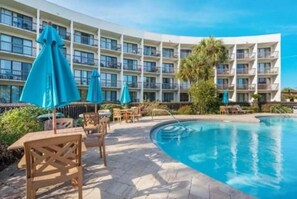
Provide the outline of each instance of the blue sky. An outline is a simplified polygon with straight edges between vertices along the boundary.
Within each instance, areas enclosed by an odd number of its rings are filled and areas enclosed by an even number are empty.
[[[281,33],[282,37],[282,87],[289,87],[297,89],[297,0],[107,0],[47,0],[49,1],[76,11],[111,22],[147,31],[177,35],[198,36],[213,36],[217,37],[230,36],[238,36]]]

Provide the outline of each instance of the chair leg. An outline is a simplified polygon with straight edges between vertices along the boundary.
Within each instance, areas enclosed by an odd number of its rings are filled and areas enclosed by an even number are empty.
[[[83,178],[82,175],[83,175],[81,170],[81,175],[78,176],[78,198],[81,199],[82,199],[82,194],[83,196],[82,191]]]
[[[105,149],[105,145],[104,141],[102,146],[103,152],[103,156],[104,164],[105,168],[107,166],[106,155]]]
[[[99,150],[100,158],[102,158],[102,149],[100,145],[99,146]]]

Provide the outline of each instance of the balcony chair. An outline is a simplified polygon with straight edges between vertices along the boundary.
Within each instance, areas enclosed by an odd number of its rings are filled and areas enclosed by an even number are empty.
[[[26,142],[25,141],[24,145],[26,160],[26,169],[27,191],[27,199],[32,199],[36,197],[36,193],[38,189],[44,187],[48,186],[53,185],[71,180],[74,185],[78,187],[78,198],[81,199],[82,197],[82,190],[83,176],[81,156],[81,151],[82,135],[68,135],[66,136],[61,136]]]
[[[73,119],[71,118],[57,118],[56,121],[56,129],[72,128],[73,126]],[[44,123],[44,130],[52,130],[52,120],[46,120]]]

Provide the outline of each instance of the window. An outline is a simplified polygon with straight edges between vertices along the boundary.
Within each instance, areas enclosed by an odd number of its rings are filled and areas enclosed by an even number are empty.
[[[163,63],[162,72],[165,73],[174,73],[175,72],[174,68],[174,64],[172,63]]]
[[[248,102],[248,93],[238,93],[237,96],[237,102]]]
[[[31,56],[32,54],[32,41],[24,39],[17,37],[1,34],[1,50],[15,53],[29,55]]]
[[[144,71],[147,72],[157,72],[156,63],[157,62],[150,62],[144,61]]]
[[[117,74],[103,73],[101,73],[100,76],[101,86],[104,87],[118,87]]]
[[[189,94],[187,93],[180,93],[180,101],[183,102],[188,102],[189,100]]]
[[[237,49],[237,57],[238,59],[249,58],[249,49]]]
[[[247,64],[237,64],[237,74],[248,74],[249,72],[249,65]]]
[[[182,49],[180,53],[180,57],[183,58],[184,58],[191,54],[192,52],[192,50]]]
[[[5,101],[7,103],[15,103],[19,102],[19,100],[22,90],[23,87],[21,86],[2,85],[0,85],[0,97],[1,101]]]
[[[79,63],[89,65],[95,65],[96,63],[95,64],[94,54],[92,53],[81,51],[79,51],[75,50],[74,53],[74,63]]]
[[[271,48],[258,48],[258,58],[267,58],[271,56]]]
[[[138,86],[137,80],[137,76],[129,75],[124,75],[123,79],[124,77],[124,83],[126,83],[130,86],[129,87],[133,88],[137,88]]]
[[[139,53],[138,49],[137,44],[130,43],[124,42],[123,51],[127,53],[137,54]]]
[[[125,59],[123,61],[123,66],[125,70],[131,70],[135,71],[138,70],[138,65],[137,61],[138,62],[137,60]],[[140,69],[141,71],[141,68]]]
[[[137,92],[129,92],[131,100],[131,102],[138,102],[139,100],[137,98]]]
[[[17,27],[23,29],[29,30],[33,30],[33,22],[32,17],[27,16],[8,10],[2,8],[1,11],[1,23],[7,24],[8,25]]]
[[[161,55],[157,52],[156,47],[148,46],[144,46],[144,55],[151,56],[159,56]]]
[[[167,48],[163,48],[163,49],[162,53],[163,57],[169,58],[173,58],[174,56],[174,49]]]
[[[157,88],[156,81],[156,77],[143,77],[143,82],[144,80],[143,84],[144,88]]]
[[[174,94],[172,93],[163,93],[163,100],[161,101],[166,102],[170,102],[174,100]]]
[[[248,87],[248,83],[249,85],[248,81],[249,82],[247,78],[238,78],[237,81],[237,88],[240,89],[247,89]]]
[[[113,57],[109,56],[101,55],[100,60],[100,65],[101,67],[116,68],[120,68],[120,66],[117,62],[117,57]]]
[[[173,78],[163,78],[162,83],[162,88],[165,89],[175,89],[175,85],[173,84],[174,80]]]
[[[103,97],[103,101],[116,102],[117,100],[117,91],[102,91]]]
[[[77,84],[82,85],[88,85],[90,81],[92,71],[76,70],[74,70],[74,77]]]
[[[154,92],[144,92],[143,95],[143,99],[146,101],[155,101],[156,99],[156,93]]]
[[[219,64],[217,67],[217,73],[220,74],[226,74],[229,70],[229,65],[227,64]]]
[[[95,45],[94,38],[94,36],[90,34],[78,31],[75,31],[74,36],[74,42],[80,43],[83,44],[91,45]]]
[[[270,73],[271,71],[271,64],[269,63],[258,63],[258,73],[261,74]]]
[[[107,38],[103,37],[101,37],[100,42],[100,47],[105,49],[116,50],[120,50],[120,47],[118,47],[117,42],[117,40]]]
[[[31,64],[17,61],[5,60],[1,59],[3,60],[0,60],[0,77],[6,79],[22,80],[24,81],[27,79],[29,72],[31,68]]]

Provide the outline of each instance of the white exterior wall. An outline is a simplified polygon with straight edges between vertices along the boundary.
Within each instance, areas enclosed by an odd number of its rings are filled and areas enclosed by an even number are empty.
[[[172,60],[172,63],[179,64],[181,59],[180,55],[180,51],[184,45],[189,46],[193,46],[203,39],[203,37],[196,37],[180,36],[152,33],[126,27],[108,22],[79,13],[43,0],[17,0],[13,1],[7,0],[3,0],[3,7],[33,17],[33,21],[42,24],[41,20],[45,16],[49,20],[56,24],[66,27],[67,31],[71,33],[71,42],[66,42],[67,52],[73,58],[73,52],[76,47],[87,52],[94,52],[96,57],[100,63],[100,55],[104,54],[100,48],[100,36],[107,36],[111,38],[117,39],[118,43],[122,44],[121,52],[115,56],[123,63],[123,59],[126,57],[123,51],[123,44],[125,36],[127,36],[139,41],[137,42],[140,48],[144,49],[144,45],[152,45],[157,47],[157,50],[160,50],[160,57],[155,60],[160,67],[162,67],[162,63],[166,62],[163,57],[162,52],[162,48],[174,48],[174,51],[178,51],[178,56],[177,60]],[[278,74],[271,76],[272,83],[278,85],[278,89],[271,91],[271,97],[270,101],[280,101],[281,95],[281,34],[271,34],[269,35],[230,37],[216,37],[223,41],[225,45],[232,48],[232,54],[236,55],[237,48],[249,48],[257,56],[257,51],[260,46],[268,46],[274,51],[278,51],[278,58],[273,60],[267,60],[273,64],[273,67],[278,68]],[[81,30],[82,32],[93,33],[99,44],[97,48],[92,48],[76,45],[73,41],[74,30]],[[230,92],[230,101],[236,101],[238,92],[237,85],[237,77],[236,70],[238,61],[235,55],[233,61],[229,62],[230,69],[234,70],[234,75],[229,77],[230,83],[234,85],[234,90]],[[255,91],[248,91],[249,95],[249,101],[252,101],[251,96],[254,93],[260,92],[257,85],[258,81],[257,69],[259,61],[257,57],[255,59],[249,62],[251,66],[256,72],[254,76],[249,76],[251,83],[256,85]],[[156,93],[156,99],[162,100],[162,94],[164,90],[161,85],[159,90],[151,91]],[[142,84],[140,89],[136,90],[137,96],[141,97],[140,101],[143,101],[142,96],[146,91]],[[120,71],[111,71],[111,73],[116,73],[120,77],[119,81],[123,82],[123,75],[127,72],[123,71],[123,65]],[[72,69],[77,68],[87,70],[91,70],[95,67],[80,66],[82,67],[75,67],[72,58],[70,62]],[[144,67],[143,62],[150,60],[144,56],[142,51],[140,57],[136,58],[140,64]],[[166,92],[172,92],[174,96],[174,101],[178,101],[179,97],[180,89]],[[162,69],[160,69],[160,74],[149,76],[156,76],[157,82],[162,83],[163,78]],[[137,74],[138,80],[143,81],[144,74],[143,69],[140,74]],[[95,68],[101,70],[99,63]],[[37,30],[36,37],[40,34]],[[85,29],[87,26],[91,30]],[[268,90],[263,93],[269,93]],[[11,32],[12,35],[17,34]],[[181,83],[177,81],[179,85]],[[116,94],[119,96],[119,92]]]

